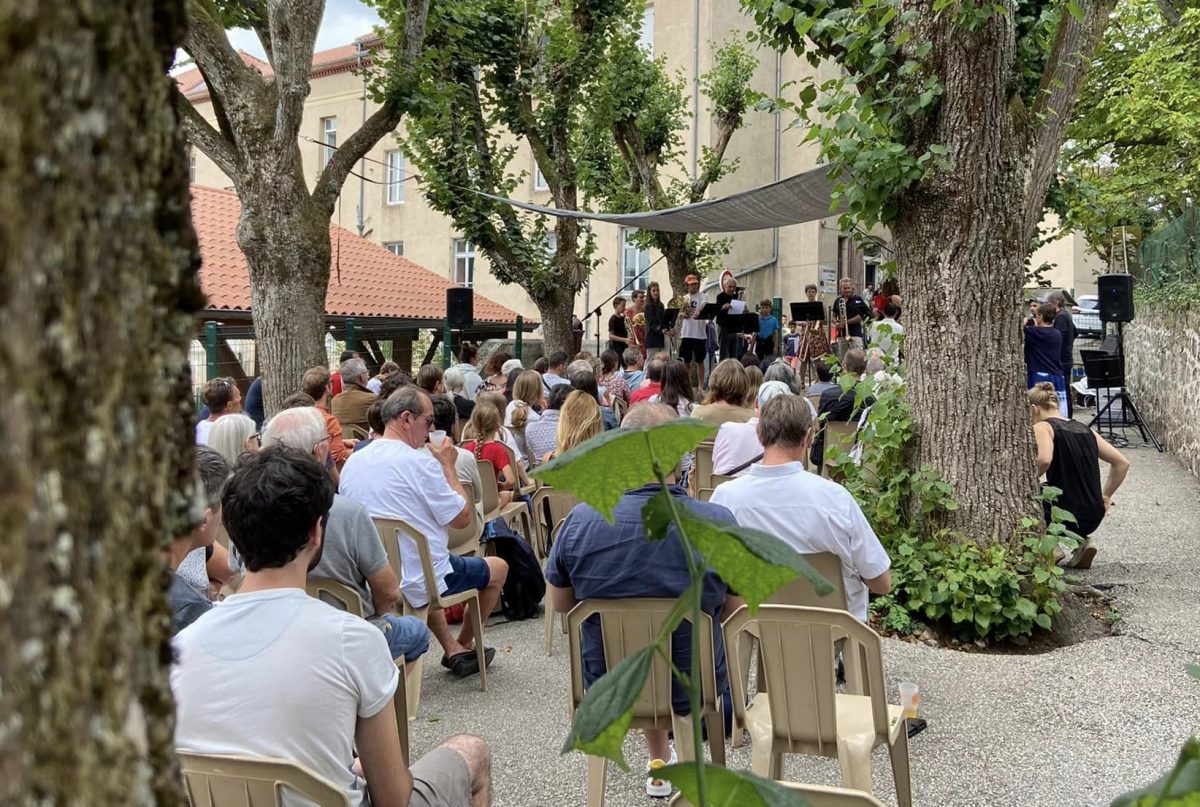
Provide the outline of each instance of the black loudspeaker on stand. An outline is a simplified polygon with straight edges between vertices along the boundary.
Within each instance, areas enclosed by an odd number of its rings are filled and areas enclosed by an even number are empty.
[[[446,296],[447,323],[450,327],[458,329],[473,327],[473,292],[471,288],[452,287],[447,289]]]
[[[1137,427],[1143,442],[1151,442],[1160,453],[1164,450],[1150,427],[1142,417],[1126,387],[1123,324],[1134,319],[1133,278],[1127,274],[1108,274],[1098,277],[1098,288],[1100,320],[1105,323],[1116,323],[1116,340],[1115,351],[1080,351],[1089,387],[1097,391],[1097,413],[1088,426],[1102,432],[1111,443],[1126,444],[1125,438],[1116,434],[1115,428]],[[1107,401],[1101,406],[1099,392],[1105,390]],[[1119,417],[1112,409],[1119,403]]]

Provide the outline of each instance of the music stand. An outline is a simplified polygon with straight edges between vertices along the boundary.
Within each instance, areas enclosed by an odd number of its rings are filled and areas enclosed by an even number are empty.
[[[662,326],[664,330],[668,330],[674,328],[680,314],[681,309],[677,308],[665,308]]]
[[[714,302],[709,302],[704,305],[693,319],[700,320],[712,320],[722,313],[722,309]]]
[[[756,313],[746,313],[738,315],[732,315],[734,330],[746,334],[757,334],[759,330],[759,315]]]
[[[823,302],[818,301],[814,302],[790,302],[791,321],[812,322],[824,321],[825,317],[825,308]]]

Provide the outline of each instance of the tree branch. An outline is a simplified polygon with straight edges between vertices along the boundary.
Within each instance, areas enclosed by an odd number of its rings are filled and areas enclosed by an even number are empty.
[[[274,80],[277,95],[273,144],[280,151],[294,149],[303,115],[304,104],[310,90],[310,79],[314,46],[324,7],[324,0],[270,0],[268,6],[268,22],[275,75]]]
[[[249,136],[252,128],[252,113],[257,105],[255,101],[263,96],[266,85],[262,77],[243,62],[240,56],[229,43],[217,9],[209,0],[189,0],[187,8],[189,23],[182,47],[195,61],[204,76],[208,90],[215,103],[218,98],[229,116],[229,125],[235,147],[238,139]]]
[[[1179,25],[1181,21],[1181,13],[1170,0],[1156,0],[1159,9],[1169,26],[1173,27]]]
[[[713,145],[711,147],[711,160],[708,170],[702,172],[692,181],[689,196],[689,203],[696,203],[703,200],[709,186],[716,177],[723,162],[723,158],[732,137],[741,124],[741,116],[719,116],[715,119],[716,125],[716,132]]]
[[[1116,0],[1093,0],[1085,3],[1082,22],[1065,10],[1046,63],[1027,125],[1028,129],[1028,147],[1031,153],[1030,167],[1026,179],[1023,242],[1030,242],[1042,217],[1045,198],[1056,165],[1059,151],[1092,54],[1102,35]]]
[[[197,147],[216,164],[219,169],[233,181],[241,172],[240,160],[235,146],[204,118],[191,102],[176,90],[174,95],[183,130],[188,141]]]

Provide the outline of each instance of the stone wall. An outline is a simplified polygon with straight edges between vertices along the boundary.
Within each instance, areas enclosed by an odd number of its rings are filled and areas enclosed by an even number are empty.
[[[1176,455],[1194,475],[1200,477],[1200,305],[1181,310],[1139,304],[1136,319],[1125,328],[1128,385],[1137,406],[1166,448]]]

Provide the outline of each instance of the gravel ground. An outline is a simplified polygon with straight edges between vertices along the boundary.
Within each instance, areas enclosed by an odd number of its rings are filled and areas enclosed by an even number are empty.
[[[1088,807],[1106,805],[1118,794],[1150,782],[1170,767],[1185,737],[1200,732],[1200,684],[1184,675],[1184,663],[1200,661],[1200,484],[1169,456],[1141,448],[1127,451],[1133,466],[1114,509],[1096,535],[1099,552],[1092,570],[1071,574],[1115,596],[1121,634],[1034,656],[971,654],[885,639],[885,671],[894,701],[896,680],[909,679],[920,683],[929,728],[910,743],[915,805]],[[558,754],[568,729],[565,638],[556,632],[554,656],[544,656],[541,619],[490,627],[487,642],[499,650],[484,694],[473,680],[453,680],[432,658],[425,668],[421,716],[410,724],[414,752],[419,756],[451,733],[468,732],[482,735],[493,747],[494,804],[498,807],[531,807],[584,804],[584,757]],[[606,803],[615,807],[662,804],[645,797],[643,776],[610,768]],[[788,780],[838,784],[837,761],[790,756],[784,771]],[[885,749],[875,750],[875,794],[888,805],[896,802]],[[625,753],[636,770],[645,763],[644,743],[631,735]],[[749,767],[749,745],[728,751],[730,766]]]

